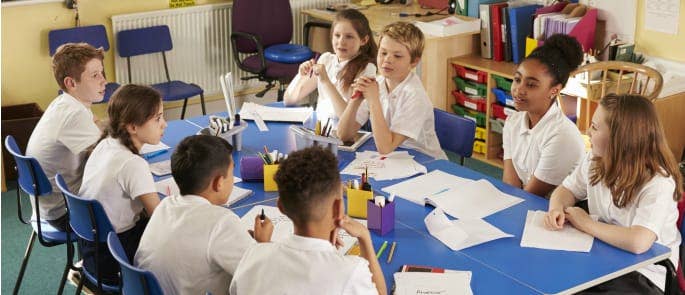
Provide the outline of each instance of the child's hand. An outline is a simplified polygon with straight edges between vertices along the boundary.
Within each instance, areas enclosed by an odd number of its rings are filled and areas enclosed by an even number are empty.
[[[320,82],[324,82],[325,83],[330,81],[329,77],[328,76],[324,65],[322,64],[314,64],[312,68],[313,74],[317,76]]]
[[[361,76],[354,81],[351,86],[355,94],[357,91],[361,92],[364,99],[378,99],[379,95],[379,91],[378,84],[375,79],[376,78],[371,77],[367,77]]]
[[[584,232],[587,232],[589,226],[593,221],[586,211],[581,208],[577,207],[569,207],[565,209],[565,217],[575,228]]]
[[[565,222],[565,215],[563,211],[558,209],[551,209],[546,215],[544,220],[544,224],[547,229],[552,230],[560,230],[562,229]]]
[[[353,237],[360,239],[366,239],[370,240],[370,234],[367,227],[355,220],[350,218],[350,217],[346,215],[341,219],[336,220],[336,225],[344,230]]]
[[[311,59],[300,64],[299,68],[299,72],[300,76],[305,77],[310,77],[312,72],[313,66],[317,62],[313,59]]]
[[[261,243],[264,242],[270,242],[271,238],[274,228],[273,224],[269,218],[267,217],[263,220],[260,219],[259,213],[255,218],[254,231],[254,237],[256,241]]]
[[[331,243],[333,245],[338,249],[344,246],[344,242],[338,237],[339,228],[336,227],[333,231],[332,229],[329,239],[329,240]]]

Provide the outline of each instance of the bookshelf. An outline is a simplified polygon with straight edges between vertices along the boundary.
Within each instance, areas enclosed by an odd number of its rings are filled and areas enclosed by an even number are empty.
[[[456,88],[453,78],[456,74],[453,65],[458,65],[469,69],[476,70],[487,73],[486,84],[486,93],[485,98],[486,102],[485,115],[486,115],[484,144],[487,147],[485,153],[478,153],[474,151],[473,158],[497,167],[503,168],[503,161],[497,156],[502,150],[502,134],[494,131],[490,120],[493,116],[492,105],[497,103],[496,98],[491,89],[497,87],[494,76],[502,77],[511,80],[516,69],[516,64],[509,62],[499,62],[482,58],[478,55],[466,55],[449,59],[447,64],[448,70],[446,101],[445,109],[454,112],[452,105],[456,103],[452,93]]]

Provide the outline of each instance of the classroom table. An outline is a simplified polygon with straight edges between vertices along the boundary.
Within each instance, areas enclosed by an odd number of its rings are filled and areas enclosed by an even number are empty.
[[[615,248],[595,238],[591,252],[583,253],[524,248],[519,246],[527,210],[546,210],[548,201],[519,189],[507,185],[498,180],[445,160],[435,160],[412,150],[418,162],[426,166],[429,171],[438,170],[469,179],[486,179],[504,192],[524,199],[523,202],[484,218],[488,222],[515,237],[500,239],[458,251],[452,251],[428,233],[423,220],[433,208],[429,206],[423,207],[397,197],[395,230],[381,237],[372,231],[372,239],[377,248],[385,239],[390,243],[395,240],[398,244],[392,263],[386,263],[387,252],[379,259],[389,290],[393,285],[393,274],[404,264],[425,265],[450,269],[472,271],[471,287],[475,294],[570,294],[611,279],[653,263],[666,259],[670,256],[670,248],[656,244],[645,253],[637,255]],[[289,123],[267,122],[269,132],[259,132],[253,121],[248,121],[248,128],[244,131],[242,151],[232,153],[236,166],[234,173],[239,177],[239,160],[242,156],[254,154],[266,145],[288,153],[295,150],[293,135],[288,131]],[[184,137],[195,134],[208,123],[208,115],[184,120],[171,121],[161,141],[173,148],[169,152],[153,158],[151,162],[169,159],[174,148]],[[239,182],[237,186],[252,190],[255,194],[229,206],[240,217],[256,204],[275,206],[277,192],[263,192],[263,184],[259,182]],[[406,180],[377,181],[370,179],[376,194],[388,195],[381,188]],[[354,159],[354,153],[339,151],[338,156],[341,169]],[[375,146],[370,139],[362,149],[374,150]],[[342,179],[351,178],[343,174]]]

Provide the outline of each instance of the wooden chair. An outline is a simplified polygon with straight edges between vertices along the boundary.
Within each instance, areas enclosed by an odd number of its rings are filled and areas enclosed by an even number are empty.
[[[658,97],[663,85],[663,78],[659,72],[649,67],[633,63],[621,61],[603,61],[585,65],[579,68],[570,75],[575,78],[569,80],[569,84],[575,82],[579,82],[584,85],[590,85],[590,89],[586,89],[583,94],[573,90],[573,85],[568,85],[564,92],[568,94],[592,100],[598,100],[610,93],[623,94],[637,94],[642,95],[653,101]],[[601,87],[597,94],[597,87]]]

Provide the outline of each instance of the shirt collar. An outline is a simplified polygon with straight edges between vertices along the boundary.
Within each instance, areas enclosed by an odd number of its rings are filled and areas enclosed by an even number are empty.
[[[179,202],[181,203],[192,204],[207,204],[212,205],[210,201],[203,197],[197,195],[187,194],[189,195],[177,196],[179,195],[170,196],[175,199]]]
[[[417,75],[412,71],[407,76],[403,81],[399,84],[389,93],[388,93],[386,84],[385,79],[386,81],[386,77],[380,75],[377,79],[379,82],[380,93],[382,97],[384,93],[387,98],[389,98],[396,97],[395,93],[400,93],[404,87],[408,85],[412,79]]]
[[[76,105],[78,105],[79,108],[82,108],[86,110],[90,113],[92,113],[90,109],[80,101],[79,100],[68,93],[67,92],[63,92],[62,95],[66,101],[67,101],[71,104]]]
[[[538,128],[539,126],[544,125],[548,121],[559,113],[559,107],[555,101],[550,107],[537,124],[533,128],[529,128],[529,120],[527,111],[524,117],[521,121],[520,135],[530,134],[534,134],[538,130],[543,127]]]
[[[336,251],[335,247],[328,241],[326,240],[315,238],[301,236],[293,234],[293,235],[283,241],[283,244],[287,246],[292,248],[301,250],[334,252]]]

